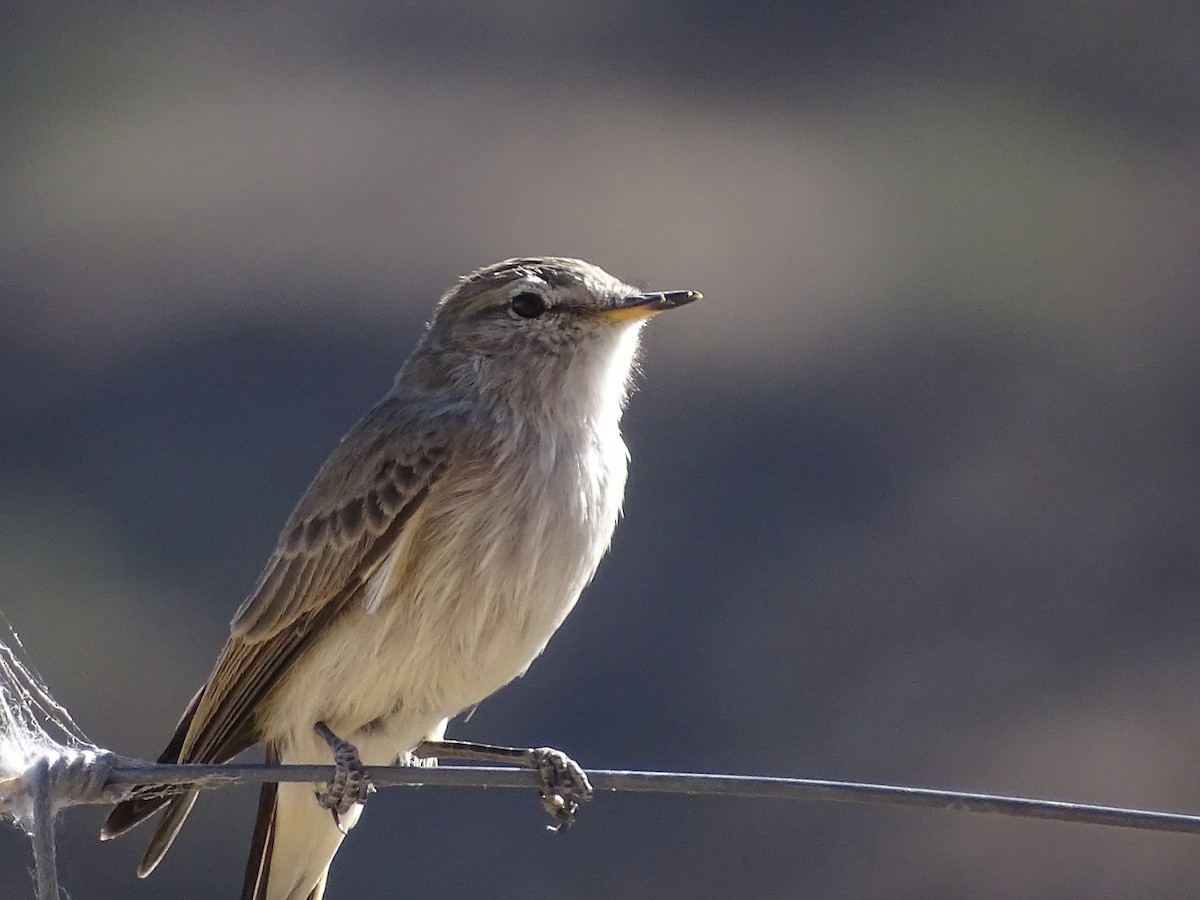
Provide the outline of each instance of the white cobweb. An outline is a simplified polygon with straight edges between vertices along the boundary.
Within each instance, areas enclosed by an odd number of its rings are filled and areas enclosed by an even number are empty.
[[[100,748],[90,741],[66,709],[51,694],[45,683],[28,660],[18,635],[0,613],[0,817],[8,818],[29,834],[33,827],[33,805],[29,782],[32,770],[41,761],[60,762],[64,757],[98,752]]]

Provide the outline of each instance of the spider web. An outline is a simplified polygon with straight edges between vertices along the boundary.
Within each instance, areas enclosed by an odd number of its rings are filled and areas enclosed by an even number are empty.
[[[58,759],[66,750],[100,750],[87,737],[64,706],[57,701],[30,661],[18,635],[4,616],[0,614],[0,749],[0,817],[6,817],[23,827],[29,824],[32,813],[26,785],[26,774],[42,758]]]

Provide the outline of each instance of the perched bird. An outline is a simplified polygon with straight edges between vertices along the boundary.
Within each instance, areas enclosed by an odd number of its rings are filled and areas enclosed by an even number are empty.
[[[567,616],[607,550],[622,501],[629,455],[618,429],[643,323],[654,314],[700,298],[694,291],[643,293],[586,261],[564,258],[524,258],[497,263],[463,277],[441,298],[426,331],[385,396],[348,432],[321,468],[289,518],[257,584],[234,616],[230,635],[209,678],[187,707],[160,762],[220,763],[261,742],[269,761],[299,764],[328,763],[332,746],[343,766],[332,788],[315,798],[312,784],[265,785],[262,792],[242,900],[321,900],[334,854],[363,809],[362,765],[388,765],[425,742],[441,742],[448,720],[523,674]],[[144,878],[160,863],[195,801],[198,792],[136,796],[117,805],[102,828],[101,839],[116,837],[163,807],[167,808],[137,871]],[[587,784],[568,764],[549,759],[567,785],[555,799],[566,821]],[[545,754],[525,761],[546,767]]]

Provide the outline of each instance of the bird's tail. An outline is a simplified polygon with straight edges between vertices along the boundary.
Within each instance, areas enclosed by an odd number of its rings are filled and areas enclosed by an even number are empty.
[[[322,900],[329,867],[344,837],[329,811],[322,808],[314,797],[314,785],[303,783],[263,784],[247,865],[241,900]],[[347,830],[355,825],[362,806],[356,806],[340,819]],[[279,753],[275,747],[267,746],[267,762],[280,762]]]
[[[138,877],[146,877],[157,866],[173,842],[197,798],[198,792],[184,788],[182,792],[165,792],[156,796],[133,797],[117,804],[102,826],[100,838],[106,841],[123,834],[146,819],[166,805],[167,811],[160,823],[138,867]],[[203,691],[203,687],[192,699],[176,727],[176,731],[167,747],[159,757],[159,762],[172,764],[180,761],[183,745]]]

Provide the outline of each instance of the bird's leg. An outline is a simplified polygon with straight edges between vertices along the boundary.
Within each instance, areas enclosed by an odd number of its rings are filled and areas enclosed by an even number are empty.
[[[351,810],[356,803],[364,803],[374,788],[362,763],[357,749],[354,745],[338,736],[323,722],[317,722],[314,726],[314,732],[324,740],[333,752],[335,765],[335,773],[327,789],[316,793],[317,803],[331,812],[335,823],[341,832],[346,833],[340,818]]]
[[[441,758],[465,761],[510,763],[535,770],[541,780],[540,793],[543,805],[555,822],[549,829],[558,832],[564,831],[572,825],[581,804],[591,798],[593,790],[584,770],[563,752],[550,748],[518,748],[459,741],[433,741],[425,740],[412,753],[418,759]]]

